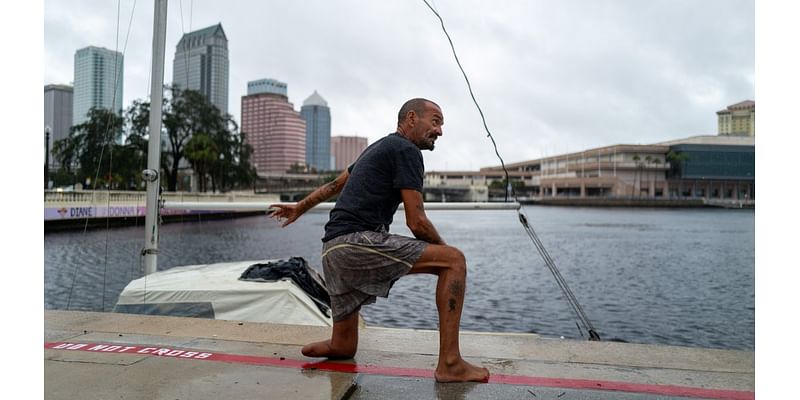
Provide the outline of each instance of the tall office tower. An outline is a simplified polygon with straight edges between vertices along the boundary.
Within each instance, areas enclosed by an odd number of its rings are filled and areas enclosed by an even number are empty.
[[[368,145],[368,139],[364,137],[350,136],[333,136],[331,139],[331,151],[335,161],[334,169],[338,171],[342,171],[355,161]]]
[[[330,146],[331,128],[331,121],[330,110],[325,100],[316,91],[304,101],[300,114],[306,123],[306,163],[318,171],[325,171],[331,169],[331,150]]]
[[[72,126],[73,108],[73,87],[66,85],[58,85],[52,84],[44,86],[44,130],[49,130],[49,143],[46,144],[46,148],[50,150],[49,164],[50,168],[59,168],[58,162],[54,159],[52,151],[54,142],[68,137],[70,128]]]
[[[291,169],[293,165],[305,165],[306,156],[305,151],[306,145],[305,140],[306,124],[298,112],[294,110],[293,104],[288,101],[286,84],[272,80],[248,81],[248,95],[242,97],[241,112],[241,130],[245,135],[245,141],[253,147],[252,163],[258,173],[283,173]]]
[[[228,93],[229,71],[228,41],[220,22],[220,24],[184,34],[176,47],[175,57],[173,63],[173,85],[181,88],[194,90],[201,93],[224,114],[228,112]]]
[[[725,136],[755,136],[755,102],[750,100],[746,100],[729,106],[724,110],[717,111],[718,119],[718,135]]]
[[[91,108],[102,108],[114,111],[121,115],[124,106],[122,102],[123,96],[123,55],[119,52],[93,46],[89,46],[76,51],[74,58],[74,89],[72,122],[75,126],[88,120],[87,114]]]

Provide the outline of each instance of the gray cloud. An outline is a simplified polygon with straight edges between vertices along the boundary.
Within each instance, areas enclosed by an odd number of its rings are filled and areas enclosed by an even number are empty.
[[[716,111],[743,99],[754,99],[754,2],[741,0],[603,1],[432,1],[441,13],[506,163],[569,151],[621,143],[648,143],[693,135],[716,133]],[[165,81],[171,81],[171,66],[175,45],[183,32],[221,22],[228,36],[231,61],[229,111],[239,120],[240,99],[249,80],[272,78],[289,83],[289,98],[297,108],[316,89],[331,105],[334,135],[362,135],[374,140],[393,130],[398,107],[409,97],[428,97],[443,105],[446,131],[435,152],[425,153],[427,170],[473,169],[498,163],[438,21],[421,1],[231,1],[170,1]],[[44,4],[45,24],[45,84],[71,82],[74,51],[89,44],[112,48],[122,45],[134,2],[123,2],[120,8],[120,40],[116,45],[117,8],[115,2],[46,0]],[[151,2],[138,2],[136,7],[125,57],[125,103],[147,96],[153,9]]]

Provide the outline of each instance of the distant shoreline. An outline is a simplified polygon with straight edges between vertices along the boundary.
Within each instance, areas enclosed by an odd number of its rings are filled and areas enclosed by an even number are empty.
[[[526,205],[581,206],[616,207],[654,207],[677,208],[695,208],[706,207],[715,208],[754,209],[755,205],[753,201],[727,201],[713,202],[707,201],[701,198],[695,199],[645,199],[623,198],[556,198],[546,198],[521,200],[520,203]]]

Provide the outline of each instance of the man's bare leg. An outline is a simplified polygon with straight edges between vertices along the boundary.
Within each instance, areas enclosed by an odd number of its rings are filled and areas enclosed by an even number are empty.
[[[311,357],[326,357],[332,359],[345,359],[352,358],[356,354],[358,343],[358,311],[354,311],[343,319],[339,321],[334,322],[333,326],[331,339],[318,342],[311,343],[303,347],[301,351],[304,356]]]
[[[438,364],[435,373],[435,378],[439,382],[487,381],[489,377],[489,371],[485,368],[476,366],[465,361],[460,355],[459,334],[460,320],[462,312],[466,282],[466,262],[462,252],[454,247],[430,244],[408,273],[426,273],[438,275],[436,294],[436,301],[439,318],[439,331],[440,339]]]

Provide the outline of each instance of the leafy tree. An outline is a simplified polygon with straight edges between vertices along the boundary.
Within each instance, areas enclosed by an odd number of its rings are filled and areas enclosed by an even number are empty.
[[[662,163],[662,161],[658,158],[657,157],[652,159],[652,163],[658,168]],[[654,175],[652,185],[655,186],[655,177]]]
[[[131,167],[142,164],[142,154],[135,147],[128,144],[117,144],[123,132],[123,118],[108,110],[99,108],[92,108],[88,113],[88,120],[71,128],[68,137],[55,142],[53,146],[53,154],[62,167],[57,173],[60,181],[67,176],[72,176],[75,181],[81,182],[85,181],[94,182],[94,186],[105,185],[111,188],[126,188],[139,174]]]
[[[507,182],[506,178],[501,180],[494,180],[489,184],[489,188],[493,190],[501,190],[505,191],[507,187]],[[518,179],[511,179],[511,185],[514,191],[517,192],[524,187],[524,182]]]
[[[639,196],[640,194],[640,186],[641,185],[637,186],[637,177],[639,176],[640,170],[640,163],[641,157],[637,154],[635,154],[632,158],[635,163],[636,169],[635,169],[633,186],[632,193],[632,197],[634,196],[636,191],[639,191]]]
[[[647,178],[649,182],[652,175],[652,174],[649,168],[650,165],[653,159],[654,158],[649,155],[647,155],[644,159],[644,167],[648,168],[646,172],[647,174],[646,180]],[[641,175],[640,177],[640,187],[641,185]],[[648,196],[646,197],[649,197],[649,189],[648,192]],[[641,194],[641,187],[640,189],[640,196]]]
[[[187,161],[199,178],[202,191],[208,190],[205,181],[210,178],[213,191],[219,186],[220,190],[241,185],[250,186],[255,178],[255,170],[250,164],[252,147],[244,143],[244,134],[238,134],[238,126],[229,114],[223,114],[199,92],[171,87],[171,97],[166,99],[162,114],[163,127],[161,167],[167,179],[168,190],[173,191],[177,190],[178,172],[186,167],[181,161]],[[146,149],[145,137],[149,124],[149,103],[137,100],[128,111],[128,119],[131,125],[132,138]]]
[[[223,191],[228,187],[242,186],[247,187],[251,187],[254,185],[257,175],[255,168],[251,164],[250,160],[253,153],[253,147],[245,142],[246,133],[243,132],[237,135],[234,129],[234,134],[229,136],[229,140],[226,147],[227,151],[224,156],[220,161],[220,187]]]
[[[286,171],[289,173],[294,173],[296,174],[303,173],[307,172],[307,165],[304,163],[300,162],[296,162],[292,164],[291,164],[288,170]]]
[[[206,133],[197,133],[190,138],[186,145],[185,151],[187,159],[191,163],[195,173],[200,176],[199,183],[199,191],[206,191],[206,181],[205,176],[215,165],[220,154],[218,149],[212,137]]]
[[[678,175],[683,167],[685,162],[689,159],[688,155],[684,153],[677,153],[673,151],[669,151],[666,156],[666,160],[670,163],[670,175]]]

